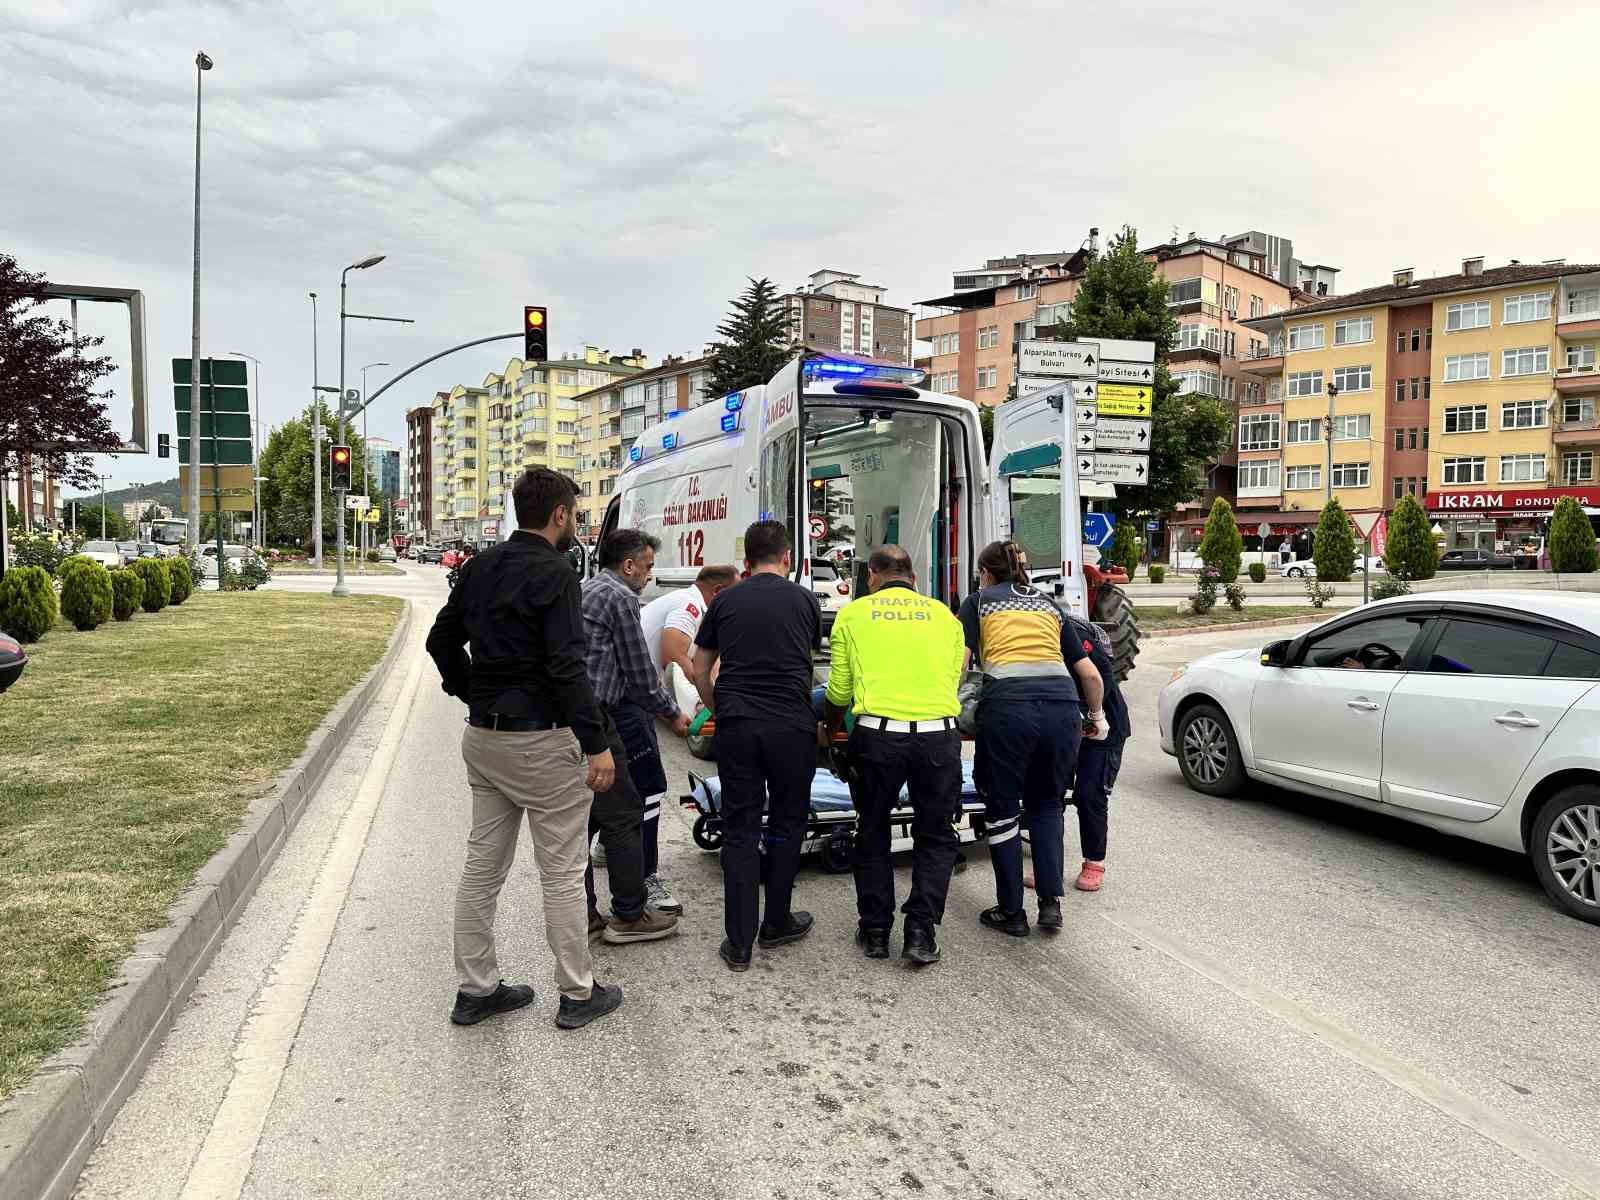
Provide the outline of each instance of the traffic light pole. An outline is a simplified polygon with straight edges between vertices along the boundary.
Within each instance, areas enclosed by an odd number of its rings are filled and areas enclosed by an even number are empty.
[[[347,266],[341,274],[340,297],[340,334],[338,436],[336,440],[340,445],[348,444],[345,435],[345,415],[346,305],[347,275],[351,268]],[[332,592],[334,596],[349,596],[350,592],[344,575],[346,540],[345,525],[346,489],[335,490],[335,503],[337,512],[336,579]]]

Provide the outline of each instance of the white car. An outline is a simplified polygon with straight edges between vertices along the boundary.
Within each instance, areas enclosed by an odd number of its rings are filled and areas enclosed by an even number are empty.
[[[234,568],[241,567],[246,560],[260,561],[260,555],[251,547],[234,544],[224,544],[224,550],[226,557]],[[216,546],[214,542],[201,546],[202,566],[205,580],[215,580],[218,574],[216,563]]]
[[[1316,577],[1317,571],[1315,561],[1311,559],[1287,562],[1280,568],[1280,575],[1289,578]],[[1366,561],[1372,575],[1385,573],[1384,561],[1379,557],[1373,557]],[[1352,568],[1352,579],[1358,578],[1362,575],[1363,560],[1358,555]]]
[[[812,589],[824,613],[835,613],[851,600],[851,584],[827,558],[813,557],[811,571]]]
[[[1368,605],[1262,649],[1215,653],[1175,672],[1158,699],[1159,737],[1191,788],[1213,796],[1235,795],[1251,779],[1385,813],[1461,837],[1527,854],[1543,886],[1560,909],[1600,924],[1600,594],[1460,591],[1402,597]]]
[[[107,540],[91,540],[84,543],[76,553],[111,569],[119,568],[124,565],[123,556],[116,542]]]

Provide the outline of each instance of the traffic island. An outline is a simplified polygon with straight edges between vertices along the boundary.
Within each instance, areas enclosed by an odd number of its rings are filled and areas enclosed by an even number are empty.
[[[60,624],[31,649],[24,680],[0,698],[0,746],[5,746],[5,771],[0,776],[0,1196],[64,1196],[219,944],[267,870],[324,774],[377,695],[403,644],[411,608],[396,597],[196,592],[185,604],[82,634]]]
[[[1240,612],[1223,605],[1204,614],[1180,613],[1172,607],[1137,606],[1136,613],[1141,630],[1148,636],[1162,637],[1201,632],[1222,632],[1232,629],[1245,629],[1322,621],[1338,614],[1344,608],[1331,606],[1319,609],[1307,604],[1295,605],[1248,605]]]

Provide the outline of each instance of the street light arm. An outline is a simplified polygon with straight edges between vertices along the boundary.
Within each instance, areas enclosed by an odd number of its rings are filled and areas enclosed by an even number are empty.
[[[490,336],[476,339],[450,347],[418,362],[383,384],[354,411],[361,412],[383,395],[391,386],[423,367],[439,359],[464,349],[495,341],[521,338],[523,334],[519,331],[511,334]]]
[[[360,319],[400,323],[415,323],[414,319],[372,315],[347,312],[342,315],[347,319]]]

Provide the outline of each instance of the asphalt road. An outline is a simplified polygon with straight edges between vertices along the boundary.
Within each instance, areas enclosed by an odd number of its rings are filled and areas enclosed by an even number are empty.
[[[938,1195],[969,1197],[1600,1197],[1600,1038],[1595,1038],[1600,931],[1555,913],[1522,861],[1381,818],[1264,790],[1232,803],[1191,795],[1155,742],[1153,700],[1175,664],[1252,634],[1150,641],[1129,689],[1138,728],[1115,799],[1106,890],[1067,898],[1065,932],[1018,942],[980,929],[975,914],[993,900],[985,854],[955,880],[942,937],[945,961],[918,974],[855,954],[850,879],[803,872],[797,902],[817,914],[817,932],[735,977],[715,957],[721,935],[718,864],[689,842],[687,816],[674,811],[664,830],[664,872],[689,907],[678,939],[596,952],[599,972],[628,993],[620,1013],[579,1033],[558,1032],[532,856],[525,843],[499,908],[502,967],[540,992],[533,1008],[468,1029],[451,1027],[450,909],[463,849],[467,792],[458,750],[462,712],[425,669],[406,707],[407,670],[398,670],[93,1159],[79,1197],[505,1197],[776,1198]],[[439,601],[443,580],[422,573],[373,586]],[[691,762],[677,743],[667,748],[675,786]]]

